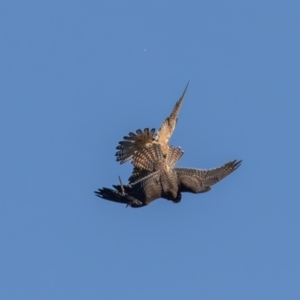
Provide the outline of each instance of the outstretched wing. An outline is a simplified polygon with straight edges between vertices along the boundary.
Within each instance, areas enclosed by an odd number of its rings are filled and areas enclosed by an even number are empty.
[[[152,144],[155,140],[154,139],[155,130],[154,128],[150,130],[148,129],[150,128],[145,128],[143,133],[143,131],[139,129],[136,132],[136,134],[131,132],[130,131],[129,136],[124,136],[123,138],[124,140],[119,142],[119,144],[116,149],[118,150],[115,155],[117,157],[117,161],[120,161],[121,164],[124,163],[132,158],[136,152],[141,150],[146,147],[147,147]]]
[[[122,141],[120,141],[116,149],[118,150],[115,155],[116,155],[118,161],[122,164],[133,158],[135,154],[145,148],[154,143],[157,143],[161,145],[164,156],[168,156],[168,143],[176,125],[179,112],[187,90],[188,83],[182,95],[175,105],[169,117],[165,119],[159,130],[155,136],[155,129],[150,130],[147,128],[143,131],[139,129],[134,133],[129,133],[129,136],[124,136]]]
[[[237,169],[240,165],[242,161],[236,160],[229,162],[220,167],[208,170],[195,169],[185,168],[175,168],[178,177],[179,185],[179,192],[203,193],[209,191],[211,188],[211,186],[223,179]]]
[[[188,82],[183,93],[179,100],[176,103],[169,117],[166,118],[162,124],[156,135],[157,142],[162,146],[162,150],[165,155],[167,155],[168,148],[168,144],[171,136],[172,135],[178,120],[178,114],[179,112],[185,96],[189,83]]]

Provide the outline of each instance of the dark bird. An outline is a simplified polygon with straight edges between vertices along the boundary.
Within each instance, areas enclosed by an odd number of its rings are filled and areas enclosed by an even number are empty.
[[[184,153],[180,148],[175,148],[171,146],[168,149],[168,154],[165,158],[160,144],[154,144],[135,153],[135,157],[133,163],[136,168],[145,172],[146,176],[136,181],[124,186],[120,181],[120,185],[114,185],[115,190],[107,188],[98,189],[95,194],[104,199],[128,205],[132,207],[141,207],[149,204],[156,199],[163,198],[176,203],[180,202],[183,192],[198,193],[203,193],[211,190],[211,186],[223,179],[237,169],[240,165],[241,161],[234,160],[227,163],[218,168],[207,170],[174,167],[176,163]]]

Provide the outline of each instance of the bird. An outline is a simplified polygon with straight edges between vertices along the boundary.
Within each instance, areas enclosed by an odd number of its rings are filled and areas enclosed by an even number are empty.
[[[178,115],[184,99],[189,83],[189,81],[184,90],[182,95],[176,103],[170,115],[163,122],[157,133],[155,128],[150,129],[146,127],[143,132],[141,129],[136,130],[136,133],[130,132],[128,136],[124,136],[122,142],[121,140],[116,148],[118,150],[115,155],[117,158],[115,159],[122,164],[134,158],[136,153],[142,150],[143,148],[151,146],[153,144],[159,144],[161,147],[163,155],[167,157],[168,153],[169,146],[168,144],[176,126],[178,119]]]
[[[131,160],[134,167],[132,174],[128,180],[128,184],[124,185],[119,177],[120,185],[113,185],[114,189],[104,187],[95,191],[96,196],[111,201],[126,204],[126,207],[130,206],[136,208],[143,207],[160,198],[172,201],[174,203],[180,203],[183,192],[198,193],[204,193],[210,191],[213,185],[223,179],[237,169],[241,164],[243,160],[233,160],[226,163],[219,167],[207,170],[201,169],[174,167],[184,153],[181,148],[168,145],[171,136],[176,126],[178,118],[178,114],[185,96],[188,86],[188,82],[182,95],[175,105],[169,117],[165,119],[158,131],[154,129],[145,128],[143,132],[141,129],[136,130],[136,134],[131,132],[120,141],[118,146],[116,155],[117,159],[121,164]]]
[[[143,132],[141,129],[136,130],[136,133],[130,132],[128,136],[124,136],[123,139],[116,148],[118,150],[115,155],[118,161],[122,164],[130,160],[134,160],[137,154],[145,148],[149,147],[154,144],[160,144],[163,155],[166,159],[170,152],[168,143],[175,129],[178,119],[178,115],[184,99],[189,83],[188,82],[180,98],[175,104],[171,113],[163,122],[157,133],[154,127],[150,131],[149,128],[145,128]],[[150,174],[148,170],[139,168],[136,164],[129,179],[129,183],[132,183]]]
[[[160,198],[170,200],[174,203],[179,203],[182,197],[182,193],[187,192],[196,194],[210,191],[212,186],[226,177],[237,169],[241,164],[241,160],[236,160],[230,161],[217,168],[207,170],[201,169],[174,167],[184,152],[178,147],[169,146],[168,150],[168,155],[164,157],[162,148],[160,144],[153,143],[153,144],[137,152],[133,161],[134,166],[140,169],[148,172],[146,176],[126,185],[123,185],[120,178],[120,185],[113,185],[115,190],[107,188],[98,189],[95,193],[98,197],[115,202],[122,203],[134,208],[143,207]]]

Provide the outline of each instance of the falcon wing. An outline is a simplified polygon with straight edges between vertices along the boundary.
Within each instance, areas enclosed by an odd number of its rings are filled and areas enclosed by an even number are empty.
[[[179,100],[176,103],[170,115],[170,116],[165,119],[156,135],[156,138],[158,142],[162,147],[163,152],[165,155],[167,154],[168,146],[169,141],[171,136],[172,135],[178,120],[178,114],[179,112],[185,96],[189,83],[188,82],[183,93]]]
[[[141,150],[141,151],[136,153],[132,162],[135,167],[135,169],[139,170],[141,169],[151,171],[156,171],[159,169],[169,169],[174,167],[174,166],[184,153],[179,146],[176,148],[171,145],[168,149],[167,155],[168,156],[164,157],[162,152],[161,145],[155,143],[150,146]]]
[[[174,167],[175,165],[182,156],[184,154],[184,150],[183,152],[180,147],[176,147],[176,149],[174,146],[170,146],[168,150],[167,156],[166,157],[166,164],[170,167]]]
[[[162,166],[165,164],[166,160],[163,155],[160,144],[153,144],[147,148],[145,148],[135,154],[134,158],[132,162],[135,168],[140,169],[151,171],[157,171],[158,166]]]
[[[229,162],[220,167],[208,170],[195,169],[185,168],[175,168],[178,177],[179,185],[179,192],[203,193],[209,191],[211,188],[211,186],[223,179],[237,169],[240,165],[242,161],[236,160]]]

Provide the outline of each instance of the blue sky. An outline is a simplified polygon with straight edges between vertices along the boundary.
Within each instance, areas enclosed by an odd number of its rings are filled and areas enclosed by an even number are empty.
[[[214,1],[183,2],[157,1],[141,3],[136,1],[0,1],[0,124],[1,144],[0,167],[0,299],[292,299],[300,299],[299,183],[300,73],[300,1]],[[92,191],[104,186],[109,187],[116,182],[119,174],[125,182],[131,171],[131,164],[120,165],[114,161],[115,147],[124,135],[139,128],[158,128],[180,96],[189,79],[190,83],[171,144],[182,147],[185,153],[177,166],[213,168],[233,159],[243,159],[243,164],[237,171],[213,187],[211,192],[200,195],[184,194],[181,203],[175,204],[159,199],[146,208],[133,209],[95,197]]]

